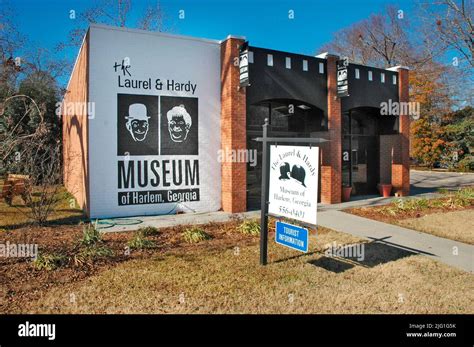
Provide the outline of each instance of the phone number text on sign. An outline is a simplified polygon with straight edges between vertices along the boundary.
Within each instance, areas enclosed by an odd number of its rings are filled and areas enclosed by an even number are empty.
[[[282,146],[272,145],[270,148],[270,167],[269,208],[269,213],[275,215],[298,220],[310,224],[316,225],[317,199],[318,195],[319,147],[297,146]]]

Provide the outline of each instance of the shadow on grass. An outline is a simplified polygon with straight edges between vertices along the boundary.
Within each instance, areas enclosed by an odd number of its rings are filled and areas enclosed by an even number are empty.
[[[57,212],[62,213],[77,213],[74,215],[69,215],[62,218],[58,218],[50,220],[43,225],[47,227],[49,226],[72,225],[76,225],[83,221],[87,219],[84,214],[77,210],[72,209],[70,210],[61,210]],[[37,225],[33,220],[29,220],[24,222],[2,226],[0,224],[0,228],[6,230],[13,230],[21,228],[34,226]]]
[[[335,273],[341,273],[357,266],[361,266],[367,268],[371,268],[379,265],[384,264],[411,256],[420,254],[433,255],[433,254],[410,248],[401,246],[385,241],[386,237],[382,239],[374,239],[371,242],[338,247],[331,249],[327,249],[324,256],[315,260],[307,261],[313,265]]]

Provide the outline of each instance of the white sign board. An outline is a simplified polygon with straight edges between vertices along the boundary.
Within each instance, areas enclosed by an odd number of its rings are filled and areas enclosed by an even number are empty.
[[[95,116],[89,120],[89,170],[91,218],[168,214],[176,211],[191,212],[202,212],[217,211],[221,207],[220,166],[217,155],[220,145],[220,47],[219,42],[134,30],[93,25],[90,31],[89,100],[95,104]]]
[[[270,145],[269,202],[269,213],[275,215],[293,219],[310,224],[317,225],[317,220],[318,177],[319,173],[319,148],[306,146],[292,146]]]

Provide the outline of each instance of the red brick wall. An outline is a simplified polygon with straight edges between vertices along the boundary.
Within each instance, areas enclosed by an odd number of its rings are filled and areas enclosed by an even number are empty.
[[[400,115],[399,129],[400,135],[400,158],[394,158],[392,166],[392,184],[394,188],[394,192],[402,196],[407,196],[410,192],[410,180],[409,167],[410,163],[409,154],[409,147],[410,120],[409,115]],[[403,68],[399,68],[398,70],[399,102],[409,102],[409,73],[407,69]]]
[[[80,207],[87,213],[89,213],[88,199],[89,193],[88,168],[88,119],[87,114],[83,113],[77,114],[67,114],[68,109],[65,103],[75,102],[88,103],[88,72],[89,50],[89,33],[86,37],[82,46],[71,76],[67,90],[63,100],[62,117],[63,153],[63,180],[66,188],[76,199]]]
[[[321,185],[321,202],[327,204],[340,203],[342,191],[342,149],[341,128],[342,124],[341,107],[341,102],[337,95],[337,73],[336,62],[338,57],[329,55],[327,58],[327,83],[328,93],[327,97],[328,103],[328,133],[330,142],[322,148]]]
[[[227,38],[221,45],[221,149],[225,151],[246,149],[246,95],[245,88],[239,89],[239,69],[238,65],[239,47],[245,40],[233,38]],[[222,210],[233,213],[246,211],[246,163],[233,163],[223,162],[221,166],[222,170]]]

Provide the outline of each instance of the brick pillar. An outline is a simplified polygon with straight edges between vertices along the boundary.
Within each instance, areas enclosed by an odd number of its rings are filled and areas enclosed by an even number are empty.
[[[409,155],[410,121],[409,114],[400,114],[399,124],[400,140],[400,153],[399,158],[393,160],[392,165],[392,184],[395,193],[397,193],[401,196],[407,196],[410,192],[410,160]],[[402,67],[396,67],[395,70],[398,71],[398,82],[399,102],[409,102],[409,73],[408,68]]]
[[[322,154],[321,179],[321,202],[327,204],[341,203],[342,197],[342,144],[341,129],[342,125],[341,106],[340,98],[337,97],[337,69],[336,62],[339,57],[332,55],[327,55],[327,87],[328,93],[327,97],[328,103],[328,134],[330,142],[323,147]]]
[[[238,61],[239,53],[239,47],[245,40],[229,37],[221,43],[221,149],[226,153],[230,153],[231,150],[246,150],[246,93],[245,88],[239,89],[239,66],[234,63]],[[233,213],[246,211],[246,163],[233,163],[223,160],[221,167],[222,210]]]

